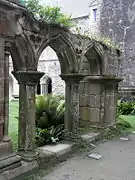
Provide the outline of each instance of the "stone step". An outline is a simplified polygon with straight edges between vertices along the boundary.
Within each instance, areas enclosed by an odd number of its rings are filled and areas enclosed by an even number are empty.
[[[4,171],[15,168],[21,166],[21,157],[15,154],[10,154],[1,158],[0,159],[0,173],[2,173]]]

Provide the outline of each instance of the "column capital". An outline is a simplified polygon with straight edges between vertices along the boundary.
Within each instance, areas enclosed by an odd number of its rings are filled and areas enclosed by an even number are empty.
[[[61,74],[60,76],[62,79],[63,80],[67,82],[78,83],[86,76],[82,74],[76,74],[72,73],[74,74]]]
[[[44,74],[43,72],[35,71],[16,71],[18,72],[13,71],[12,73],[18,81],[19,84],[34,85],[36,85],[40,79]]]
[[[118,77],[108,76],[94,75],[88,75],[90,76],[86,76],[85,79],[89,81],[94,81],[95,83],[95,81],[99,82],[103,82],[109,84],[113,84],[111,83],[115,84],[120,83],[118,82],[122,81],[122,79]]]

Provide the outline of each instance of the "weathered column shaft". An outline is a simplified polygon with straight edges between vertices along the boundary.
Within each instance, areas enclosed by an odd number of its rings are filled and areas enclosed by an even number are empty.
[[[91,125],[97,126],[97,125],[99,126],[100,125],[101,117],[101,85],[99,81],[95,79],[94,81],[89,80],[89,99],[88,103],[89,107],[89,120]]]
[[[104,120],[107,125],[111,125],[115,124],[116,116],[114,109],[115,111],[115,106],[114,97],[115,99],[114,94],[114,84],[112,84],[106,83],[105,86],[105,90],[104,105],[105,105],[104,108]]]
[[[31,150],[35,149],[35,85],[26,85],[27,99],[27,108],[26,123],[26,145],[25,150],[28,151],[33,151]]]
[[[118,83],[114,82],[116,83],[106,83],[105,86],[105,94],[104,105],[105,103],[104,110],[104,119],[108,126],[114,125],[116,122],[116,115],[117,111],[116,113],[117,103],[118,90],[117,86],[118,88]]]
[[[27,105],[26,101],[27,103],[26,98],[26,85],[22,83],[20,83],[19,86],[19,116],[18,131],[18,151],[24,151],[25,149],[26,133],[26,115]]]
[[[6,141],[10,141],[10,138],[8,136],[9,120],[9,56],[10,54],[8,50],[5,50],[5,56],[4,71],[4,100],[5,98],[4,103],[4,116],[5,120],[3,121],[5,121],[4,128],[4,136],[3,141],[8,142]],[[8,42],[6,45],[8,46]]]
[[[74,82],[68,82],[67,80],[66,85],[66,103],[65,120],[65,130],[69,131],[67,132],[73,132],[71,133],[76,134],[78,132],[79,116],[79,84],[78,84]]]
[[[5,102],[4,95],[4,58],[5,54],[4,53],[5,51],[4,46],[4,42],[5,44],[4,38],[0,37],[0,142],[3,138],[4,131],[3,133],[4,127],[4,122],[5,124],[4,119],[4,113],[5,115],[4,110],[4,106]]]
[[[62,79],[65,80],[66,86],[66,97],[65,101],[66,105],[65,118],[65,133],[70,133],[74,134],[74,135],[78,133],[79,121],[79,83],[82,78],[82,76],[72,74],[74,75],[61,75]]]
[[[16,72],[13,72],[13,74],[16,78],[18,81],[20,85],[19,102],[19,148],[18,150],[23,159],[27,161],[31,161],[35,159],[37,156],[36,152],[34,152],[35,147],[36,149],[35,142],[35,89],[38,82],[44,73],[39,72],[35,71],[20,71]]]

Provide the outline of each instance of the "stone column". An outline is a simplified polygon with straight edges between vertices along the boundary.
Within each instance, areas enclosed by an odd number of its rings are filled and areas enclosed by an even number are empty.
[[[5,121],[4,114],[5,116],[4,109],[5,100],[4,97],[4,66],[5,50],[5,46],[4,48],[5,43],[4,38],[0,37],[0,142],[1,142],[3,138],[4,133],[3,129],[4,131],[4,125]]]
[[[48,94],[47,89],[47,83],[42,82],[41,84],[40,82],[41,86],[41,94],[43,95],[47,95]]]
[[[19,114],[18,129],[18,150],[19,152],[24,151],[25,151],[25,147],[26,133],[26,114],[27,108],[26,93],[26,86],[23,82],[19,82]]]
[[[5,46],[5,54],[4,69],[4,120],[5,118],[4,122],[5,120],[4,127],[4,133],[3,142],[9,142],[10,140],[10,138],[8,136],[9,120],[9,58],[10,52],[8,50],[10,47],[10,43],[6,43]]]
[[[19,71],[17,72],[13,72],[14,76],[15,76],[19,83],[20,87],[19,102],[20,100],[19,106],[20,104],[19,110],[20,108],[19,115],[19,148],[18,150],[23,159],[27,161],[31,161],[38,157],[34,150],[36,148],[35,143],[35,89],[37,84],[39,80],[44,74],[45,73],[34,71]]]
[[[116,112],[117,114],[116,110],[117,106],[118,90],[118,83],[122,80],[118,78],[114,78],[112,79],[106,79],[105,82],[104,87],[105,85],[105,90],[104,105],[105,105],[104,108],[104,121],[107,126],[111,126],[115,125],[116,121]]]
[[[65,100],[66,105],[65,118],[65,131],[66,135],[74,135],[74,136],[78,134],[79,118],[79,83],[83,76],[78,74],[62,74],[61,76],[63,80],[64,80],[66,84],[65,89],[66,87]]]
[[[7,49],[7,43],[5,43],[5,39],[1,37],[0,38],[0,157],[3,156],[7,156],[7,154],[12,154],[12,144],[9,137],[8,136],[8,132],[9,110],[9,92],[8,94],[9,88],[9,75],[8,77],[9,67],[8,65],[9,61],[8,62],[9,51]],[[6,46],[6,50],[5,48]]]

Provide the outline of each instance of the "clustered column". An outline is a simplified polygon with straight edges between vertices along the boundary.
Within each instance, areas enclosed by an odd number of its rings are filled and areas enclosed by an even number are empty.
[[[19,86],[19,129],[19,135],[18,146],[19,146],[18,150],[19,154],[21,154],[24,159],[30,161],[36,158],[37,156],[37,154],[33,151],[36,147],[35,146],[35,89],[37,84],[39,80],[44,74],[45,73],[34,71],[19,71],[17,72],[13,72],[13,74],[16,78],[18,80]]]
[[[62,74],[61,76],[63,80],[64,80],[66,84],[65,89],[66,87],[66,95],[65,99],[66,103],[65,122],[65,136],[71,135],[76,136],[78,134],[79,118],[79,83],[82,78],[82,76],[77,74],[78,75],[73,74],[65,75],[67,74]]]

